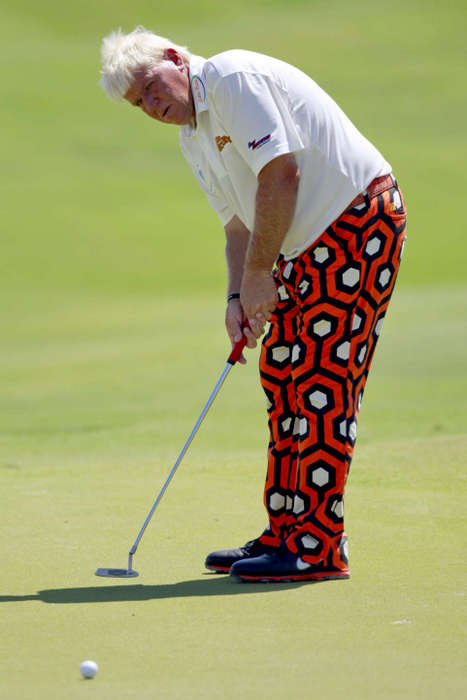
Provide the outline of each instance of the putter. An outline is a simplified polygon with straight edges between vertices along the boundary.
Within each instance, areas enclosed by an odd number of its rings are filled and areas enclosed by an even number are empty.
[[[201,424],[224,382],[232,366],[238,361],[247,342],[247,338],[243,335],[241,340],[235,344],[227,360],[227,363],[196,423],[185,444],[147,516],[145,521],[134,543],[129,552],[128,561],[128,567],[119,569],[115,568],[99,568],[95,571],[95,575],[104,577],[121,578],[133,578],[139,575],[137,571],[133,569],[133,558],[142,537],[154,513],[166,490],[177,469],[188,449]],[[242,328],[247,327],[245,323]]]

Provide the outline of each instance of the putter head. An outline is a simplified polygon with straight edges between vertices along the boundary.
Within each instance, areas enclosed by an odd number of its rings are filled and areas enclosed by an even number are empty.
[[[133,569],[126,569],[104,568],[99,568],[95,571],[95,575],[103,577],[128,578],[136,577],[139,575],[137,571]]]

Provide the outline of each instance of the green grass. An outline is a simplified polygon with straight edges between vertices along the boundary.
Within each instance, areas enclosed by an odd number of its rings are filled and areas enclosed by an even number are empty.
[[[465,618],[465,516],[467,291],[462,203],[465,197],[466,124],[464,4],[396,0],[391,4],[257,0],[232,4],[181,1],[158,7],[142,0],[71,3],[18,1],[2,9],[0,52],[3,58],[2,251],[0,262],[0,469],[2,488],[2,547],[0,699],[163,698],[276,699],[293,696],[382,700],[463,697],[467,687],[463,657]],[[140,22],[206,55],[234,46],[269,52],[307,69],[335,98],[390,160],[404,190],[409,210],[408,242],[396,290],[375,358],[360,416],[358,441],[347,490],[346,523],[350,541],[352,579],[316,585],[244,586],[203,572],[204,555],[212,549],[241,543],[260,532],[266,519],[261,501],[265,467],[266,425],[254,351],[246,367],[235,366],[147,531],[134,561],[142,577],[124,582],[94,578],[96,566],[125,566],[130,546],[223,367],[228,350],[223,325],[225,279],[222,231],[177,150],[177,133],[106,100],[97,85],[100,37],[119,24],[128,30]],[[80,680],[79,662],[93,657],[101,667],[95,681]]]
[[[465,293],[401,290],[396,294],[375,359],[361,414],[359,442],[347,491],[347,528],[350,536],[352,575],[350,582],[312,585],[248,586],[203,573],[203,558],[210,549],[237,544],[261,530],[265,520],[260,498],[265,467],[263,399],[257,385],[254,353],[246,367],[235,366],[147,531],[134,560],[142,578],[126,582],[93,578],[96,566],[126,566],[128,550],[222,368],[227,350],[220,323],[213,325],[223,308],[208,298],[192,298],[189,317],[181,324],[183,302],[116,299],[114,303],[85,297],[82,303],[26,316],[2,361],[1,384],[5,387],[1,439],[4,528],[2,616],[9,628],[5,672],[9,676],[3,698],[83,696],[90,691],[100,698],[121,697],[281,697],[310,684],[324,697],[385,698],[441,697],[444,689],[457,694],[464,688],[462,647],[464,594],[459,547],[466,530],[461,511],[465,486],[462,478],[467,442],[461,419],[466,409],[465,388],[460,385],[467,332],[452,320],[464,311]],[[79,661],[94,657],[102,667],[91,688],[78,677]],[[449,334],[445,366],[438,366],[440,341]]]

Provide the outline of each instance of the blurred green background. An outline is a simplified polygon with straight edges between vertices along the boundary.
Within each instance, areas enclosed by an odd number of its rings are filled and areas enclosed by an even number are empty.
[[[4,65],[3,134],[4,249],[1,281],[3,294],[14,296],[17,286],[26,294],[49,291],[110,293],[181,294],[195,290],[212,294],[223,292],[222,235],[215,216],[209,211],[177,149],[177,129],[155,124],[106,98],[98,85],[100,38],[118,25],[130,31],[138,22],[189,47],[193,52],[208,56],[231,47],[255,49],[288,60],[311,74],[339,103],[360,128],[388,158],[405,192],[410,212],[410,238],[399,285],[461,284],[465,281],[464,222],[458,214],[465,188],[465,43],[461,27],[466,16],[463,2],[398,1],[388,6],[366,3],[277,1],[222,3],[180,1],[161,7],[150,2],[84,1],[64,5],[50,0],[38,4],[19,0],[2,11],[1,33]],[[174,265],[174,243],[183,241],[183,253]]]
[[[465,201],[467,141],[465,2],[398,0],[386,5],[365,1],[238,0],[234,3],[176,0],[163,6],[142,0],[60,3],[56,0],[17,0],[0,8],[0,51],[2,58],[2,208],[0,272],[0,474],[2,479],[4,560],[0,601],[10,633],[4,644],[1,698],[80,696],[91,691],[98,697],[155,697],[154,687],[165,697],[280,697],[311,687],[325,698],[438,698],[464,691],[461,538],[464,534],[467,388],[467,306]],[[405,195],[409,214],[404,259],[361,411],[358,444],[349,483],[346,522],[350,537],[353,579],[347,584],[316,587],[237,588],[217,577],[201,578],[203,557],[210,549],[243,543],[265,525],[261,500],[266,436],[263,399],[257,380],[255,351],[246,367],[235,367],[147,533],[136,559],[146,585],[111,588],[91,576],[96,566],[123,566],[131,543],[223,366],[229,348],[223,325],[225,285],[223,231],[179,152],[177,128],[157,124],[126,105],[113,104],[98,87],[100,38],[119,26],[128,31],[140,23],[206,57],[228,48],[246,48],[274,55],[303,68],[331,95],[391,163]],[[81,686],[75,669],[87,655],[104,664],[92,686]],[[154,649],[162,661],[155,669]]]

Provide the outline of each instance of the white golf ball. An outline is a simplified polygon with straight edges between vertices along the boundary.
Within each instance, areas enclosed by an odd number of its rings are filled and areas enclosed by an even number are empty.
[[[81,663],[80,667],[80,671],[82,676],[87,679],[94,678],[98,671],[98,666],[96,662],[92,660],[86,660]]]

